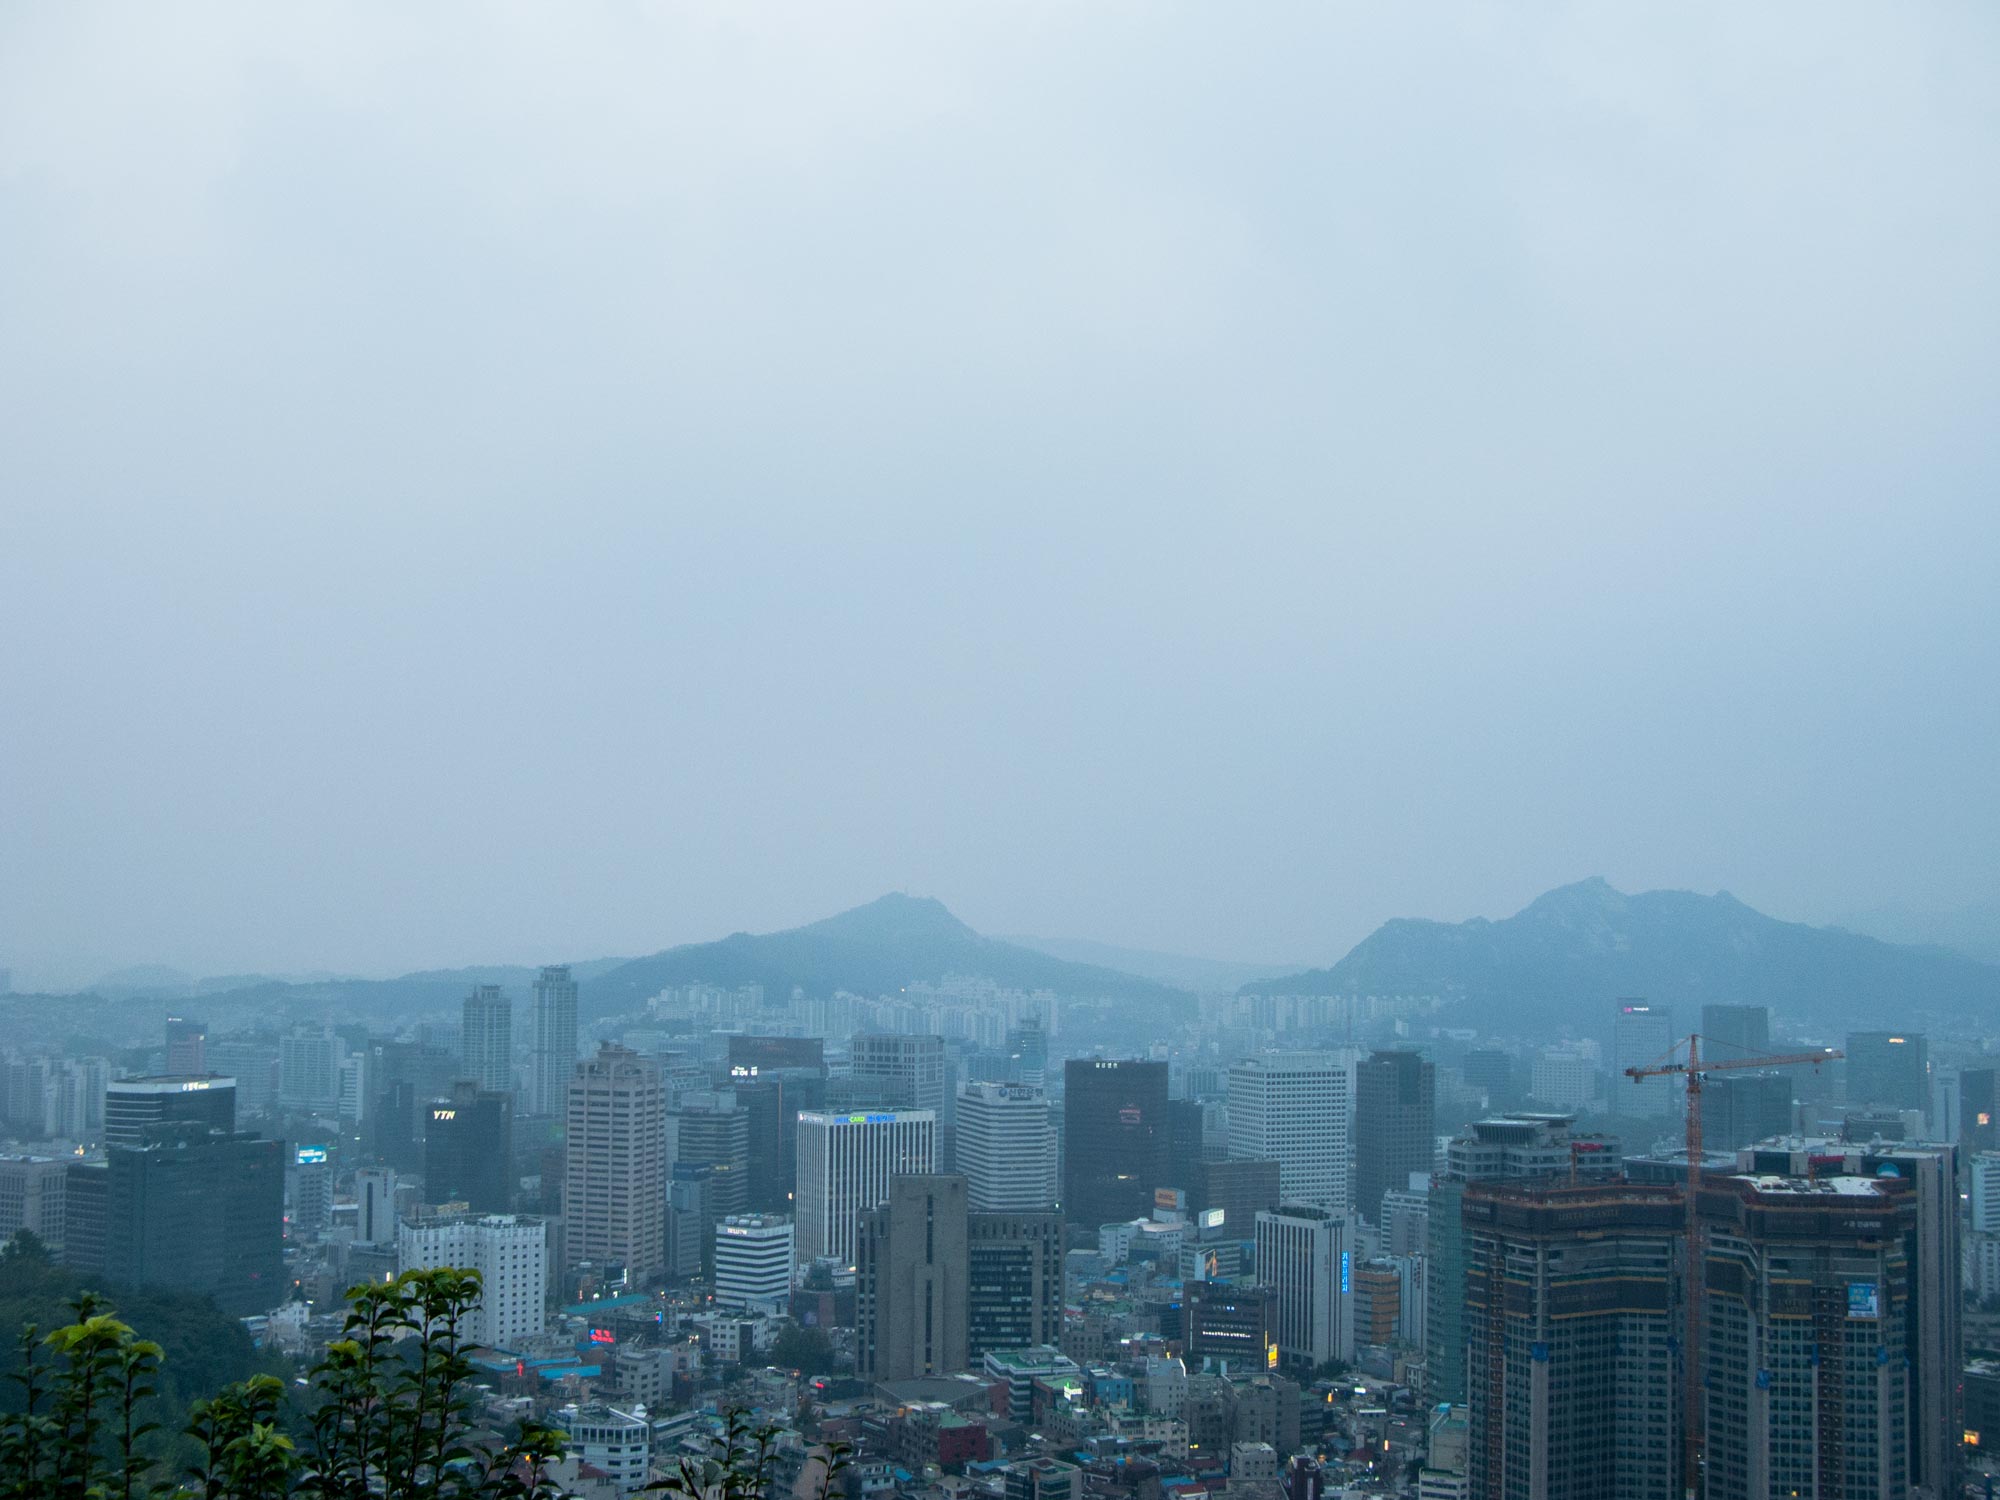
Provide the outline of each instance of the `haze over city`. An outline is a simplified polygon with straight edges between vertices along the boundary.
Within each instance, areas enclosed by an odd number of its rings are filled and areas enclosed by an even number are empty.
[[[430,965],[626,953],[806,921],[896,888],[940,897],[973,926],[1267,962],[1329,963],[1388,916],[1505,916],[1548,887],[1601,872],[1622,888],[1724,889],[1794,920],[1994,903],[1997,599],[1994,15],[1979,7],[1168,10],[1108,7],[383,11],[13,8],[0,23],[0,284],[12,288],[0,372],[0,849],[0,955],[25,983],[79,984],[116,965],[384,974]]]

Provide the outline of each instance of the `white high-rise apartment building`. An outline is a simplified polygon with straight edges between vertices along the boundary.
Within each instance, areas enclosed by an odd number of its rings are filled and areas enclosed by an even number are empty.
[[[481,1278],[481,1298],[459,1331],[463,1340],[495,1348],[516,1349],[543,1331],[548,1288],[548,1237],[544,1220],[528,1216],[494,1215],[480,1217],[464,1216],[402,1224],[397,1236],[399,1270],[455,1267],[476,1270]]]
[[[957,1168],[968,1179],[968,1207],[973,1212],[1039,1211],[1054,1208],[1057,1195],[1057,1148],[1047,1095],[1038,1087],[987,1082],[964,1085],[957,1099]]]
[[[860,1215],[888,1200],[888,1180],[894,1176],[935,1172],[937,1121],[931,1109],[858,1113],[800,1112],[797,1154],[797,1253],[803,1261],[830,1255],[846,1266],[856,1263]]]
[[[789,1301],[796,1258],[794,1225],[790,1219],[776,1215],[738,1215],[726,1217],[716,1225],[714,1253],[714,1301],[717,1308],[783,1312]]]
[[[1325,1053],[1263,1053],[1234,1063],[1228,1074],[1229,1145],[1231,1156],[1278,1161],[1281,1201],[1345,1213],[1349,1206],[1351,1173],[1352,1071],[1346,1063]]]
[[[567,966],[544,966],[533,989],[534,1045],[530,1099],[531,1111],[538,1115],[562,1114],[567,1087],[576,1062],[578,986]]]
[[[1300,1205],[1285,1205],[1275,1212],[1260,1210],[1255,1217],[1256,1279],[1278,1294],[1273,1336],[1286,1363],[1316,1366],[1332,1358],[1350,1362],[1354,1356],[1353,1268],[1355,1260],[1349,1219],[1326,1210]]]
[[[516,1086],[512,1066],[512,1005],[497,985],[477,985],[463,1002],[461,1029],[462,1076],[476,1081],[482,1091],[511,1094]]]
[[[575,1064],[566,1097],[565,1177],[562,1201],[568,1260],[623,1265],[634,1284],[650,1283],[666,1271],[667,1089],[659,1064],[626,1048],[604,1043],[596,1054]]]

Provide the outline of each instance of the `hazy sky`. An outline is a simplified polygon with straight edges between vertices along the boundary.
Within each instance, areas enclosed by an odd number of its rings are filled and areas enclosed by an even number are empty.
[[[938,896],[973,925],[1249,958],[1330,959],[1387,915],[1501,915],[1563,880],[1722,888],[1786,917],[2000,896],[2000,516],[2000,11],[1989,5],[1010,4],[10,6],[0,11],[0,958],[31,983],[146,960],[208,972],[578,958],[797,923],[897,888]]]

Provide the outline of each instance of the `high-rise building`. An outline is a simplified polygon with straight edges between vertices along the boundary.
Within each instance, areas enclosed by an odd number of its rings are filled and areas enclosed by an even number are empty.
[[[796,1185],[797,1119],[800,1111],[825,1107],[825,1080],[817,1070],[778,1068],[756,1072],[732,1066],[729,1089],[746,1118],[749,1142],[747,1200],[753,1212],[791,1212]]]
[[[576,1063],[567,1094],[563,1206],[567,1260],[624,1267],[633,1284],[646,1284],[666,1271],[666,1210],[667,1160],[666,1085],[658,1063],[622,1047],[604,1044],[595,1055]]]
[[[0,1246],[24,1229],[39,1238],[52,1254],[62,1255],[65,1234],[66,1190],[69,1163],[67,1159],[8,1154],[0,1156]]]
[[[980,1361],[988,1350],[1024,1348],[1056,1343],[1063,1332],[1064,1246],[1062,1218],[1056,1212],[970,1212],[968,1224],[968,1347],[971,1360]]]
[[[565,1406],[559,1413],[559,1425],[568,1437],[572,1450],[582,1462],[607,1474],[620,1496],[633,1496],[646,1488],[650,1474],[651,1426],[644,1415],[623,1411],[603,1403]]]
[[[957,1166],[969,1183],[969,1204],[974,1211],[987,1212],[1048,1210],[1056,1203],[1056,1138],[1049,1120],[1049,1101],[1041,1089],[1030,1086],[987,1082],[964,1085],[958,1096]]]
[[[97,1264],[89,1266],[113,1281],[205,1293],[230,1315],[262,1314],[283,1300],[288,1290],[282,1259],[284,1164],[280,1142],[212,1129],[200,1122],[171,1122],[150,1127],[143,1145],[109,1147],[103,1175]]]
[[[1626,1068],[1657,1064],[1671,1054],[1676,1041],[1671,1007],[1628,998],[1617,1000],[1613,1021],[1612,1109],[1616,1114],[1649,1117],[1673,1115],[1680,1105],[1674,1079],[1663,1077],[1634,1081],[1625,1075]]]
[[[1566,1178],[1573,1172],[1592,1179],[1618,1174],[1623,1159],[1616,1143],[1600,1137],[1573,1135],[1574,1118],[1565,1115],[1511,1114],[1480,1121],[1448,1144],[1445,1170],[1433,1177],[1427,1218],[1426,1335],[1428,1393],[1433,1403],[1463,1403],[1466,1399],[1465,1330],[1466,1260],[1461,1205],[1467,1185],[1475,1182]]]
[[[1275,1294],[1274,1338],[1282,1361],[1311,1370],[1333,1359],[1351,1363],[1355,1352],[1353,1281],[1355,1251],[1349,1221],[1327,1209],[1288,1204],[1275,1211],[1258,1212],[1255,1219],[1256,1277]]]
[[[1918,1212],[1912,1184],[1900,1178],[1735,1176],[1705,1179],[1699,1203],[1703,1224],[1705,1493],[1709,1500],[1765,1500],[1776,1495],[1908,1496],[1912,1493],[1910,1423],[1917,1404],[1911,1386],[1918,1300],[1907,1249]]]
[[[1709,1148],[1729,1151],[1791,1130],[1793,1121],[1793,1081],[1790,1073],[1780,1070],[1720,1072],[1704,1081],[1703,1127]]]
[[[1436,1149],[1434,1129],[1435,1083],[1433,1065],[1413,1050],[1376,1051],[1356,1067],[1354,1133],[1355,1159],[1354,1208],[1370,1224],[1380,1226],[1382,1195],[1390,1189],[1406,1189],[1410,1174],[1431,1171]]]
[[[114,1080],[107,1084],[104,1120],[104,1138],[107,1146],[138,1146],[152,1126],[171,1122],[190,1122],[227,1133],[236,1129],[236,1087],[234,1078],[211,1075],[166,1075]]]
[[[861,1214],[856,1265],[856,1374],[864,1381],[900,1380],[959,1371],[969,1364],[968,1259],[968,1215],[965,1178],[954,1175],[913,1175],[891,1178],[885,1202]]]
[[[825,1070],[824,1039],[819,1037],[768,1036],[732,1033],[727,1040],[727,1060],[732,1076],[740,1071],[755,1074],[773,1071],[805,1071],[823,1074]]]
[[[534,1046],[530,1099],[531,1112],[540,1115],[561,1115],[567,1091],[577,1057],[578,1033],[577,1013],[578,987],[568,966],[543,966],[533,988]]]
[[[1031,1087],[1047,1087],[1048,1038],[1039,1020],[1029,1017],[1009,1030],[1007,1038],[1008,1051],[1015,1064],[1016,1081]]]
[[[434,1101],[429,1108],[424,1135],[423,1200],[426,1204],[464,1203],[472,1213],[497,1214],[511,1210],[515,1185],[512,1158],[513,1122],[511,1093],[484,1091],[470,1080],[456,1082],[449,1097]]]
[[[1169,1142],[1167,1062],[1129,1059],[1074,1058],[1066,1061],[1063,1125],[1063,1214],[1070,1223],[1092,1228],[1104,1223],[1127,1221],[1150,1214],[1156,1189],[1166,1184]]]
[[[397,1199],[397,1180],[394,1170],[387,1168],[362,1168],[355,1173],[354,1190],[356,1205],[355,1243],[371,1247],[387,1247],[396,1243],[398,1224]]]
[[[1495,1500],[1670,1500],[1681,1493],[1682,1423],[1678,1361],[1684,1212],[1680,1189],[1612,1181],[1582,1184],[1490,1181],[1468,1183],[1464,1190],[1466,1378],[1470,1419],[1470,1494]]]
[[[669,1161],[707,1164],[714,1169],[708,1205],[717,1219],[745,1213],[750,1209],[750,1122],[748,1112],[713,1095],[691,1096],[669,1114]]]
[[[1350,1200],[1350,1075],[1347,1067],[1326,1053],[1263,1053],[1232,1065],[1228,1077],[1230,1155],[1237,1157],[1274,1159],[1279,1163],[1282,1201],[1345,1212]]]
[[[1269,1368],[1278,1354],[1273,1330],[1276,1317],[1276,1295],[1269,1287],[1214,1281],[1197,1281],[1184,1286],[1186,1360],[1190,1368],[1211,1362],[1229,1371],[1246,1373]]]
[[[165,1051],[164,1074],[178,1076],[204,1076],[208,1070],[205,1052],[207,1036],[206,1023],[192,1018],[169,1016],[165,1022]]]
[[[1250,1238],[1258,1211],[1277,1210],[1282,1200],[1279,1165],[1275,1160],[1228,1158],[1200,1163],[1188,1190],[1188,1212],[1197,1222],[1208,1223],[1208,1216],[1220,1210],[1221,1218],[1213,1225],[1236,1239]]]
[[[1467,1086],[1486,1092],[1489,1107],[1497,1110],[1506,1107],[1513,1102],[1517,1089],[1514,1060],[1506,1051],[1495,1048],[1469,1049],[1461,1062],[1461,1072]]]
[[[1960,1072],[1958,1143],[1962,1159],[1968,1159],[1976,1153],[2000,1149],[2000,1073],[1993,1068],[1966,1068]]]
[[[699,1278],[712,1280],[716,1217],[712,1207],[714,1168],[705,1163],[681,1162],[672,1165],[666,1189],[668,1215],[665,1241],[666,1277],[670,1282]]]
[[[725,1217],[716,1226],[713,1254],[715,1306],[727,1310],[783,1312],[788,1303],[796,1261],[794,1225],[790,1219],[779,1215],[742,1215]]]
[[[1701,1015],[1702,1056],[1721,1061],[1762,1056],[1770,1053],[1769,1009],[1761,1004],[1703,1004]]]
[[[946,1106],[946,1060],[944,1038],[934,1035],[864,1034],[854,1036],[849,1047],[852,1080],[876,1090],[869,1097],[890,1109],[931,1111],[942,1120]]]
[[[1845,1040],[1846,1102],[1851,1110],[1882,1108],[1929,1112],[1930,1080],[1927,1039],[1922,1033],[1850,1032]]]
[[[861,1215],[887,1201],[893,1177],[934,1174],[936,1163],[936,1116],[931,1110],[851,1113],[801,1112],[799,1121],[797,1212],[798,1252],[803,1261],[831,1256],[844,1265],[856,1265]]]
[[[462,1074],[487,1092],[512,1094],[516,1085],[512,1064],[512,1031],[513,1007],[498,985],[476,985],[463,1001],[460,1037]]]
[[[462,1340],[499,1349],[518,1349],[541,1333],[546,1323],[549,1277],[547,1224],[540,1218],[510,1215],[465,1215],[403,1223],[396,1238],[399,1270],[455,1267],[476,1270],[481,1278],[481,1295],[458,1330]]]
[[[1912,1489],[1939,1496],[1957,1496],[1962,1478],[1962,1292],[1963,1278],[1958,1149],[1947,1144],[1867,1144],[1792,1137],[1751,1147],[1738,1153],[1739,1169],[1750,1175],[1829,1181],[1840,1177],[1899,1179],[1910,1184],[1916,1212],[1902,1224],[1904,1255],[1912,1269],[1915,1308],[1906,1330],[1910,1406],[1908,1476]]]
[[[300,1027],[279,1040],[278,1104],[283,1108],[302,1112],[335,1113],[339,1103],[339,1067],[344,1054],[343,1044],[329,1027]],[[209,1056],[215,1061],[217,1049],[209,1048]]]
[[[318,1143],[294,1146],[289,1159],[287,1185],[290,1208],[287,1223],[287,1238],[309,1244],[322,1238],[330,1224],[332,1203],[332,1168],[327,1147]]]

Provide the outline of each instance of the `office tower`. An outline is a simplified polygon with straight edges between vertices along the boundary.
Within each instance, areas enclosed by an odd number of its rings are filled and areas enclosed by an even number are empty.
[[[1402,1318],[1402,1277],[1395,1265],[1385,1260],[1359,1262],[1352,1269],[1354,1337],[1357,1346],[1386,1346],[1395,1341]]]
[[[301,1112],[330,1114],[337,1110],[339,1098],[339,1065],[345,1049],[330,1028],[300,1028],[280,1039],[278,1101],[280,1108]]]
[[[462,1076],[470,1079],[487,1092],[512,1094],[516,1085],[512,1066],[512,1029],[513,1009],[498,985],[476,985],[463,1001],[460,1034]]]
[[[1227,1159],[1199,1163],[1188,1191],[1188,1213],[1197,1223],[1207,1223],[1209,1214],[1221,1213],[1214,1227],[1222,1228],[1236,1239],[1250,1238],[1258,1211],[1277,1210],[1282,1200],[1279,1165],[1275,1160]]]
[[[1502,1108],[1511,1103],[1516,1090],[1513,1058],[1503,1050],[1489,1048],[1468,1050],[1461,1064],[1461,1072],[1467,1086],[1486,1092],[1490,1108]]]
[[[1703,1125],[1706,1145],[1710,1150],[1729,1151],[1791,1130],[1793,1123],[1793,1079],[1787,1071],[1773,1070],[1717,1073],[1704,1081]]]
[[[378,1248],[396,1243],[398,1221],[396,1201],[397,1181],[394,1171],[386,1168],[364,1168],[356,1172],[354,1182],[356,1206],[355,1243]]]
[[[1743,1004],[1704,1004],[1701,1011],[1702,1056],[1722,1061],[1760,1056],[1770,1054],[1769,1011],[1766,1006]]]
[[[1960,1073],[1958,1142],[1962,1159],[1968,1159],[1977,1153],[2000,1149],[2000,1085],[1995,1084],[2000,1075],[1994,1068],[1966,1068]]]
[[[1468,1183],[1464,1191],[1466,1379],[1471,1423],[1471,1493],[1476,1496],[1548,1500],[1669,1500],[1681,1493],[1682,1426],[1678,1352],[1682,1318],[1679,1296],[1685,1218],[1679,1189],[1610,1181],[1583,1184],[1487,1181]]]
[[[672,1282],[698,1278],[712,1280],[716,1216],[712,1208],[714,1168],[705,1163],[682,1162],[672,1165],[666,1189],[668,1214],[665,1243],[666,1278]]]
[[[111,1281],[206,1294],[232,1316],[264,1313],[282,1301],[289,1290],[282,1259],[284,1164],[280,1142],[211,1129],[200,1122],[170,1122],[149,1127],[144,1144],[112,1146],[101,1174],[101,1226],[95,1230],[99,1260],[89,1267]]]
[[[419,1042],[375,1039],[368,1044],[365,1076],[369,1101],[362,1119],[362,1143],[366,1155],[402,1172],[422,1172],[423,1140],[432,1101],[449,1096],[458,1067],[457,1052]]]
[[[1054,1212],[970,1212],[968,1224],[968,1347],[971,1360],[981,1360],[988,1350],[1023,1348],[1056,1343],[1063,1332],[1064,1244],[1062,1216]]]
[[[969,1200],[972,1210],[986,1212],[1047,1210],[1056,1204],[1056,1138],[1049,1120],[1049,1102],[1041,1090],[1030,1086],[987,1082],[968,1084],[958,1092],[957,1166],[969,1183]]]
[[[1063,1125],[1063,1213],[1068,1222],[1089,1228],[1150,1215],[1156,1190],[1166,1184],[1169,1142],[1167,1118],[1168,1064],[1154,1061],[1077,1058],[1066,1061]]]
[[[1969,1198],[1970,1226],[1974,1231],[1987,1234],[2000,1233],[2000,1153],[1981,1153],[1971,1158],[1968,1170],[1971,1184]]]
[[[464,1203],[470,1211],[484,1215],[510,1211],[515,1184],[512,1157],[513,1121],[511,1093],[486,1092],[469,1080],[455,1082],[450,1096],[431,1103],[425,1130],[422,1202],[431,1205]]]
[[[9,1154],[0,1156],[0,1246],[24,1229],[39,1238],[52,1254],[61,1256],[65,1239],[66,1188],[69,1160]]]
[[[727,1061],[732,1074],[742,1069],[758,1073],[771,1070],[792,1070],[825,1071],[824,1039],[818,1037],[763,1036],[737,1033],[729,1035],[727,1043]]]
[[[790,1219],[779,1215],[742,1215],[726,1217],[716,1225],[713,1253],[714,1304],[721,1309],[781,1313],[788,1307],[796,1258],[794,1225]]]
[[[577,1058],[577,1010],[578,986],[567,966],[544,966],[533,987],[534,1047],[530,1096],[531,1112],[538,1115],[560,1115],[563,1111],[566,1092]]]
[[[1258,1212],[1254,1222],[1257,1280],[1276,1294],[1273,1333],[1280,1357],[1288,1364],[1314,1369],[1332,1359],[1350,1363],[1354,1357],[1353,1250],[1349,1220],[1323,1208],[1288,1204],[1275,1211]]]
[[[178,1076],[202,1076],[208,1071],[205,1053],[206,1039],[206,1023],[196,1019],[170,1016],[165,1020],[165,1047],[164,1074]]]
[[[229,1133],[236,1129],[236,1089],[233,1077],[205,1076],[153,1076],[110,1081],[106,1090],[103,1133],[106,1146],[139,1146],[152,1126],[171,1122],[188,1122]]]
[[[1426,1333],[1428,1394],[1433,1403],[1462,1403],[1466,1398],[1464,1303],[1466,1292],[1466,1266],[1461,1207],[1466,1185],[1477,1182],[1566,1178],[1573,1172],[1588,1177],[1616,1176],[1623,1160],[1617,1144],[1602,1137],[1573,1135],[1573,1118],[1559,1115],[1513,1114],[1480,1121],[1448,1144],[1445,1170],[1433,1177],[1427,1218]]]
[[[824,1079],[800,1070],[776,1070],[751,1076],[731,1070],[730,1091],[745,1116],[748,1139],[747,1204],[753,1213],[788,1212],[792,1209],[796,1178],[797,1117],[800,1110],[824,1107]]]
[[[946,1063],[944,1038],[930,1035],[861,1034],[853,1038],[850,1047],[851,1075],[857,1084],[876,1086],[881,1104],[893,1109],[931,1110],[941,1118],[946,1104]]]
[[[899,1380],[959,1371],[968,1365],[968,1216],[965,1178],[954,1175],[911,1175],[890,1179],[886,1201],[860,1215],[856,1268],[856,1374],[863,1381]]]
[[[1672,1052],[1676,1042],[1671,1008],[1630,998],[1617,1000],[1613,1024],[1612,1113],[1654,1118],[1676,1114],[1681,1106],[1675,1078],[1650,1078],[1636,1082],[1625,1075],[1625,1068],[1658,1064]],[[1583,1101],[1547,1100],[1565,1107],[1580,1106]]]
[[[567,1094],[563,1206],[567,1261],[622,1265],[632,1283],[643,1286],[666,1271],[666,1199],[667,1169],[666,1085],[658,1064],[622,1047],[604,1043],[595,1055],[576,1063]]]
[[[1874,1108],[1923,1111],[1928,1114],[1930,1086],[1927,1039],[1922,1033],[1852,1032],[1847,1035],[1845,1052],[1846,1102],[1851,1110]]]
[[[802,1112],[799,1119],[797,1212],[798,1252],[803,1261],[832,1256],[842,1265],[855,1265],[861,1215],[887,1201],[892,1177],[932,1174],[936,1160],[936,1118],[929,1109],[846,1114]]]
[[[1435,1085],[1433,1065],[1414,1050],[1377,1051],[1356,1067],[1354,1131],[1355,1159],[1354,1210],[1370,1224],[1380,1225],[1382,1195],[1391,1188],[1406,1189],[1410,1174],[1430,1172],[1435,1157],[1434,1113]]]
[[[1248,1373],[1269,1368],[1275,1356],[1274,1325],[1276,1317],[1275,1294],[1270,1288],[1200,1280],[1185,1287],[1186,1359],[1191,1369],[1212,1362],[1230,1372]]]
[[[1940,1496],[1957,1495],[1962,1477],[1962,1239],[1958,1197],[1958,1148],[1943,1144],[1860,1145],[1838,1141],[1794,1138],[1750,1147],[1738,1154],[1739,1167],[1747,1174],[1780,1176],[1828,1182],[1838,1178],[1899,1179],[1912,1185],[1916,1212],[1903,1225],[1903,1252],[1910,1266],[1916,1306],[1906,1330],[1910,1406],[1908,1475],[1910,1487]]]
[[[401,1271],[455,1267],[476,1270],[481,1278],[481,1295],[457,1330],[464,1341],[486,1347],[519,1350],[545,1327],[549,1279],[548,1231],[541,1218],[510,1215],[465,1215],[403,1223],[396,1236],[398,1267]]]
[[[292,1152],[287,1178],[290,1212],[287,1225],[289,1238],[304,1243],[315,1241],[323,1236],[330,1223],[332,1202],[332,1168],[328,1159],[328,1148],[322,1145],[299,1145]]]
[[[1046,1032],[1039,1021],[1031,1017],[1010,1029],[1007,1036],[1008,1053],[1013,1062],[1015,1076],[1012,1080],[1031,1087],[1047,1087],[1048,1038]]]
[[[750,1206],[750,1165],[749,1116],[745,1110],[724,1103],[713,1095],[693,1097],[669,1114],[669,1162],[705,1163],[714,1169],[708,1207],[717,1218],[746,1213]]]
[[[1229,1154],[1240,1158],[1273,1159],[1279,1163],[1282,1201],[1346,1212],[1350,1193],[1350,1075],[1347,1068],[1329,1055],[1313,1053],[1269,1053],[1241,1060],[1228,1070]]]
[[[1812,1179],[1738,1176],[1706,1179],[1699,1201],[1704,1232],[1705,1493],[1709,1500],[1764,1500],[1773,1495],[1905,1496],[1910,1493],[1913,1340],[1909,1328],[1918,1307],[1913,1268],[1906,1253],[1917,1215],[1916,1193],[1906,1180],[1851,1177]]]

